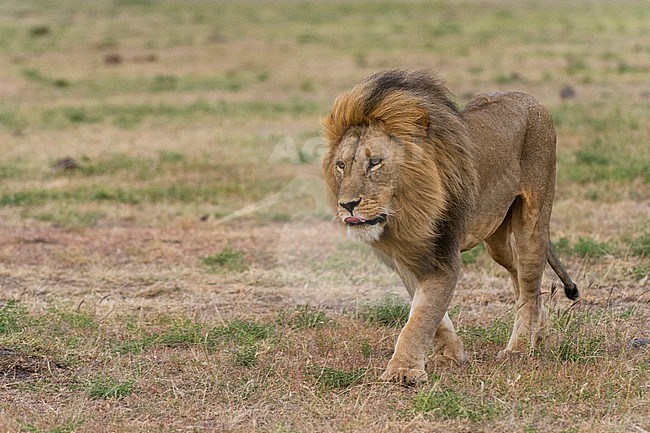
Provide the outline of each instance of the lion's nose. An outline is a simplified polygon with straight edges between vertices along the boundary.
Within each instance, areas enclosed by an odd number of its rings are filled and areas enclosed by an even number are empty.
[[[353,214],[353,210],[361,201],[360,197],[359,199],[351,201],[345,202],[339,202],[339,205],[345,209],[351,214]]]

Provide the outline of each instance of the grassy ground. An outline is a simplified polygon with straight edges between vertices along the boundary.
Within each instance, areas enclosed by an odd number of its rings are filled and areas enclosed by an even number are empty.
[[[641,432],[650,430],[648,327],[650,256],[650,85],[650,8],[637,1],[525,2],[228,2],[3,0],[0,13],[0,432],[186,431],[369,431]],[[431,365],[429,385],[417,389],[378,383],[408,308],[398,279],[379,265],[365,246],[346,242],[330,221],[321,192],[319,122],[337,94],[371,72],[392,68],[433,68],[448,82],[461,105],[481,91],[517,89],[536,95],[552,112],[558,129],[558,186],[551,236],[582,292],[575,306],[552,291],[555,278],[550,271],[544,285],[553,321],[553,335],[534,356],[501,363],[495,356],[506,344],[513,312],[508,276],[480,248],[464,255],[465,269],[450,311],[471,358],[467,366]]]

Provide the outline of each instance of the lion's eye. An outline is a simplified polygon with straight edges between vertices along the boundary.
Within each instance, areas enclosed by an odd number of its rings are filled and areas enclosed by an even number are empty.
[[[336,163],[336,167],[339,171],[343,171],[345,168],[345,162],[340,160],[339,159]]]
[[[380,168],[382,164],[382,159],[378,157],[371,157],[369,160],[368,167],[368,171],[372,171],[376,170]]]

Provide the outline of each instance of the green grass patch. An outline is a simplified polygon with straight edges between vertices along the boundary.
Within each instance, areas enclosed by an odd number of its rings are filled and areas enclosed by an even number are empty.
[[[61,329],[69,329],[85,331],[89,330],[92,331],[98,329],[98,324],[94,315],[80,310],[72,311],[59,308],[53,307],[48,309],[49,313],[53,315],[57,320]]]
[[[629,245],[631,253],[636,256],[645,257],[650,257],[650,232],[646,232],[637,237],[636,237],[629,241]]]
[[[604,336],[590,336],[580,335],[575,332],[565,336],[564,341],[556,348],[552,350],[556,358],[561,361],[567,361],[579,363],[594,362],[605,354],[604,341]]]
[[[99,374],[88,381],[85,387],[85,391],[91,399],[122,399],[131,394],[134,388],[136,383],[134,380],[121,381],[110,376]]]
[[[180,77],[173,75],[156,75],[148,86],[149,91],[154,92],[172,91],[185,92],[216,90],[223,90],[231,92],[236,92],[243,89],[245,85],[244,80],[236,72],[231,72],[222,77],[195,77],[191,76],[185,77]]]
[[[128,354],[137,355],[141,354],[145,349],[154,345],[153,341],[156,340],[146,337],[142,337],[138,338],[130,338],[116,341],[112,341],[110,345],[110,351],[115,354],[124,355]]]
[[[15,160],[11,161],[6,161],[0,162],[0,182],[4,179],[12,179],[16,180],[20,179],[33,178],[32,175],[34,174],[32,169],[29,164],[20,160]]]
[[[77,365],[83,362],[83,353],[94,343],[93,338],[97,337],[100,333],[99,325],[94,315],[80,310],[70,310],[65,308],[49,307],[44,315],[39,315],[32,319],[34,329],[30,329],[30,333],[41,329],[44,333],[36,334],[30,344],[32,350],[39,351],[44,350],[48,347],[56,347],[61,350],[61,354],[54,354],[62,365]]]
[[[613,315],[604,311],[593,311],[586,310],[582,311],[577,311],[558,317],[555,321],[554,326],[561,337],[561,340],[558,346],[551,349],[551,353],[559,360],[564,362],[585,363],[592,363],[605,356],[606,356],[606,344],[605,335],[600,332],[601,327],[610,321],[621,320],[621,315]],[[631,313],[628,312],[622,312],[623,316]]]
[[[521,77],[518,73],[512,72],[508,74],[502,73],[498,74],[493,80],[496,84],[501,85],[512,84],[523,80]]]
[[[221,341],[230,341],[234,346],[231,351],[232,361],[235,366],[248,367],[252,367],[258,365],[258,353],[261,342],[273,336],[275,332],[273,326],[249,321],[235,320],[224,326],[216,327],[210,330],[206,336],[206,342],[211,349],[217,348]]]
[[[367,373],[367,369],[364,368],[345,370],[327,367],[316,367],[312,373],[320,385],[328,389],[344,389],[353,386],[362,382]]]
[[[639,281],[643,280],[648,277],[649,274],[650,276],[650,264],[641,264],[643,265],[638,265],[633,267],[631,271],[632,276],[635,281]]]
[[[368,322],[390,327],[401,327],[405,325],[409,315],[410,309],[409,305],[400,296],[393,294],[388,294],[379,300],[362,307],[359,314],[362,319]]]
[[[182,162],[186,160],[185,156],[181,153],[176,151],[170,151],[166,150],[159,153],[159,159],[160,163],[165,164],[173,164]]]
[[[66,79],[62,78],[54,78],[48,77],[44,75],[37,69],[22,69],[22,76],[28,80],[58,88],[64,88],[70,86],[70,82]]]
[[[21,116],[17,108],[11,107],[3,102],[0,102],[0,125],[8,129],[16,131],[20,131],[28,125],[28,121]]]
[[[476,326],[459,329],[459,334],[470,339],[477,339],[482,342],[501,346],[507,344],[511,332],[514,320],[512,314],[508,314],[503,316],[497,317],[487,326]]]
[[[243,70],[234,70],[228,71],[223,74],[197,75],[185,75],[165,73],[161,73],[148,77],[135,75],[115,74],[93,78],[74,81],[74,87],[76,91],[89,93],[97,97],[107,96],[113,94],[117,91],[121,93],[134,95],[170,93],[179,94],[199,94],[209,91],[219,91],[232,93],[241,91],[251,84],[268,80],[268,73],[253,71],[243,67]]]
[[[360,350],[362,354],[365,358],[369,358],[372,356],[373,352],[373,348],[371,343],[367,340],[363,340],[360,346]]]
[[[268,174],[244,172],[235,172],[233,176],[227,176],[228,168],[220,170],[225,179],[217,178],[208,179],[204,182],[197,182],[190,179],[182,179],[172,182],[164,179],[166,167],[137,166],[132,172],[120,165],[109,167],[88,168],[89,172],[96,173],[108,170],[123,170],[125,182],[115,185],[108,185],[98,181],[85,183],[80,186],[63,187],[59,189],[42,187],[11,192],[0,192],[0,207],[22,207],[41,205],[49,203],[74,204],[101,202],[113,202],[133,205],[140,203],[194,203],[221,204],[225,200],[236,196],[240,200],[258,200],[270,193],[283,181],[281,176],[271,179]],[[76,176],[72,173],[59,176]],[[195,166],[195,170],[204,169]]]
[[[561,142],[563,136],[580,136],[581,146],[570,155],[560,153],[558,159],[558,178],[560,182],[572,182],[582,184],[599,184],[610,182],[621,184],[639,180],[645,183],[650,183],[650,158],[644,150],[642,144],[644,140],[641,128],[642,121],[638,112],[628,107],[623,107],[604,100],[590,105],[567,103],[553,109],[553,117]]]
[[[28,211],[23,214],[25,217],[32,218],[39,221],[52,223],[55,226],[71,230],[95,227],[101,220],[105,218],[105,213],[97,211],[79,211],[69,207],[64,207],[55,212],[32,212]]]
[[[55,426],[46,430],[39,429],[38,427],[31,423],[23,422],[18,422],[18,424],[24,432],[33,433],[73,433],[83,426],[85,422],[84,420],[71,420]]]
[[[565,56],[566,62],[566,71],[568,75],[575,75],[579,73],[584,73],[589,71],[590,67],[584,55],[568,54]]]
[[[616,248],[611,243],[603,242],[599,242],[589,238],[579,237],[575,242],[571,242],[568,238],[562,236],[558,241],[553,243],[553,246],[556,251],[561,254],[569,254],[581,257],[589,256],[590,257],[600,257],[612,254],[615,252]]]
[[[55,307],[50,307],[38,313],[30,312],[13,301],[9,301],[4,307],[0,308],[0,345],[6,345],[29,355],[40,357],[45,353],[58,366],[66,366],[77,365],[81,362],[82,354],[89,346],[94,344],[100,330],[94,315],[78,310],[71,310]]]
[[[252,367],[258,364],[257,352],[258,354],[258,345],[253,343],[248,343],[250,344],[240,345],[235,347],[232,353],[232,361],[235,366],[248,367]]]
[[[71,197],[73,201],[84,202],[88,201],[101,202],[115,202],[129,204],[136,204],[142,202],[142,197],[138,192],[121,188],[112,188],[100,186],[90,190],[79,189],[71,194],[64,194],[63,197]]]
[[[150,337],[150,341],[152,345],[160,345],[168,347],[186,347],[203,343],[204,339],[202,333],[202,329],[201,324],[189,319],[186,319],[181,321],[176,321],[167,329]]]
[[[221,252],[210,255],[201,259],[201,263],[205,266],[208,271],[212,273],[240,273],[245,271],[248,269],[248,265],[246,261],[246,253],[243,251],[237,250],[227,245]]]
[[[418,413],[426,413],[442,419],[466,419],[473,422],[477,422],[491,419],[498,414],[498,407],[493,404],[486,404],[474,401],[452,389],[448,389],[440,390],[435,388],[431,390],[421,390],[413,400],[413,412]]]
[[[226,325],[215,327],[210,330],[206,337],[207,343],[213,346],[220,341],[224,340],[232,342],[236,344],[244,344],[250,342],[258,342],[273,336],[275,332],[274,327],[269,324],[262,324],[255,322],[243,320],[234,320]]]
[[[592,239],[580,237],[578,239],[573,247],[574,253],[580,256],[601,257],[610,254],[613,248],[607,243],[598,242]]]
[[[280,324],[289,326],[294,329],[303,329],[318,328],[330,324],[331,320],[323,310],[309,305],[299,305],[293,311],[287,312],[282,312],[277,319]]]
[[[109,105],[70,106],[47,109],[40,114],[40,127],[51,129],[60,129],[70,127],[80,123],[86,123],[109,122],[120,128],[132,128],[146,121],[165,123],[174,120],[185,120],[199,116],[208,116],[215,118],[256,117],[262,119],[274,119],[284,116],[298,117],[318,114],[322,108],[318,105],[296,99],[282,103],[255,101],[225,101],[209,102],[200,100],[187,105],[155,104]]]
[[[628,182],[640,179],[646,183],[650,183],[650,158],[628,152],[615,145],[605,146],[599,137],[591,142],[583,144],[580,149],[575,152],[575,163],[568,173],[570,179],[580,184],[591,183],[598,183],[606,181]]]
[[[113,188],[99,186],[95,188],[90,188],[84,187],[66,191],[43,189],[38,189],[26,190],[0,195],[0,206],[31,206],[40,205],[51,202],[75,203],[96,202],[115,202],[131,204],[136,204],[142,201],[141,195],[139,191],[127,190],[119,187]],[[163,189],[150,190],[153,200],[158,201],[166,195]],[[48,219],[46,214],[43,219]]]
[[[42,189],[35,189],[33,190],[25,190],[13,193],[6,193],[0,194],[0,206],[21,206],[42,204],[48,201],[54,201],[59,200],[66,195],[57,191],[53,191]]]
[[[134,338],[126,339],[112,344],[112,352],[120,354],[139,354],[144,350],[151,347],[183,348],[190,347],[200,347],[211,352],[226,347],[230,348],[233,364],[237,366],[250,367],[256,365],[260,342],[275,336],[275,328],[271,325],[242,320],[235,320],[225,325],[210,327],[203,323],[188,319],[181,320],[175,319],[162,329],[152,332],[137,326],[131,325],[131,333],[139,335]],[[231,344],[224,347],[226,342]]]
[[[197,171],[212,171],[221,168],[216,164],[200,161],[187,161],[182,153],[171,151],[162,151],[157,158],[151,158],[133,157],[123,153],[110,154],[94,160],[85,156],[78,159],[71,159],[73,166],[67,169],[61,169],[59,166],[62,160],[58,160],[51,164],[52,169],[59,169],[58,176],[107,176],[117,174],[124,171],[129,173],[128,177],[134,177],[140,180],[150,180],[156,177],[167,175],[170,170]]]
[[[571,248],[571,243],[568,237],[562,237],[557,240],[558,241],[552,242],[553,248],[555,251],[561,254],[568,254],[572,253]]]
[[[84,175],[89,176],[110,175],[115,174],[121,171],[139,171],[145,168],[148,169],[153,165],[154,161],[147,159],[132,157],[122,153],[117,153],[95,161],[87,157],[82,157],[77,163],[77,168],[66,172],[62,172],[63,174],[78,172]]]
[[[26,312],[25,308],[13,300],[9,300],[0,307],[0,336],[12,334],[19,332],[26,326],[25,321]]]

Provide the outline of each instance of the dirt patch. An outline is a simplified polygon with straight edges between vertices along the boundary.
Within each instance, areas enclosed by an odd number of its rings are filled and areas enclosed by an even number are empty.
[[[34,378],[38,376],[55,376],[63,367],[50,359],[26,354],[14,349],[4,347],[0,347],[0,380],[5,382],[26,381]]]

